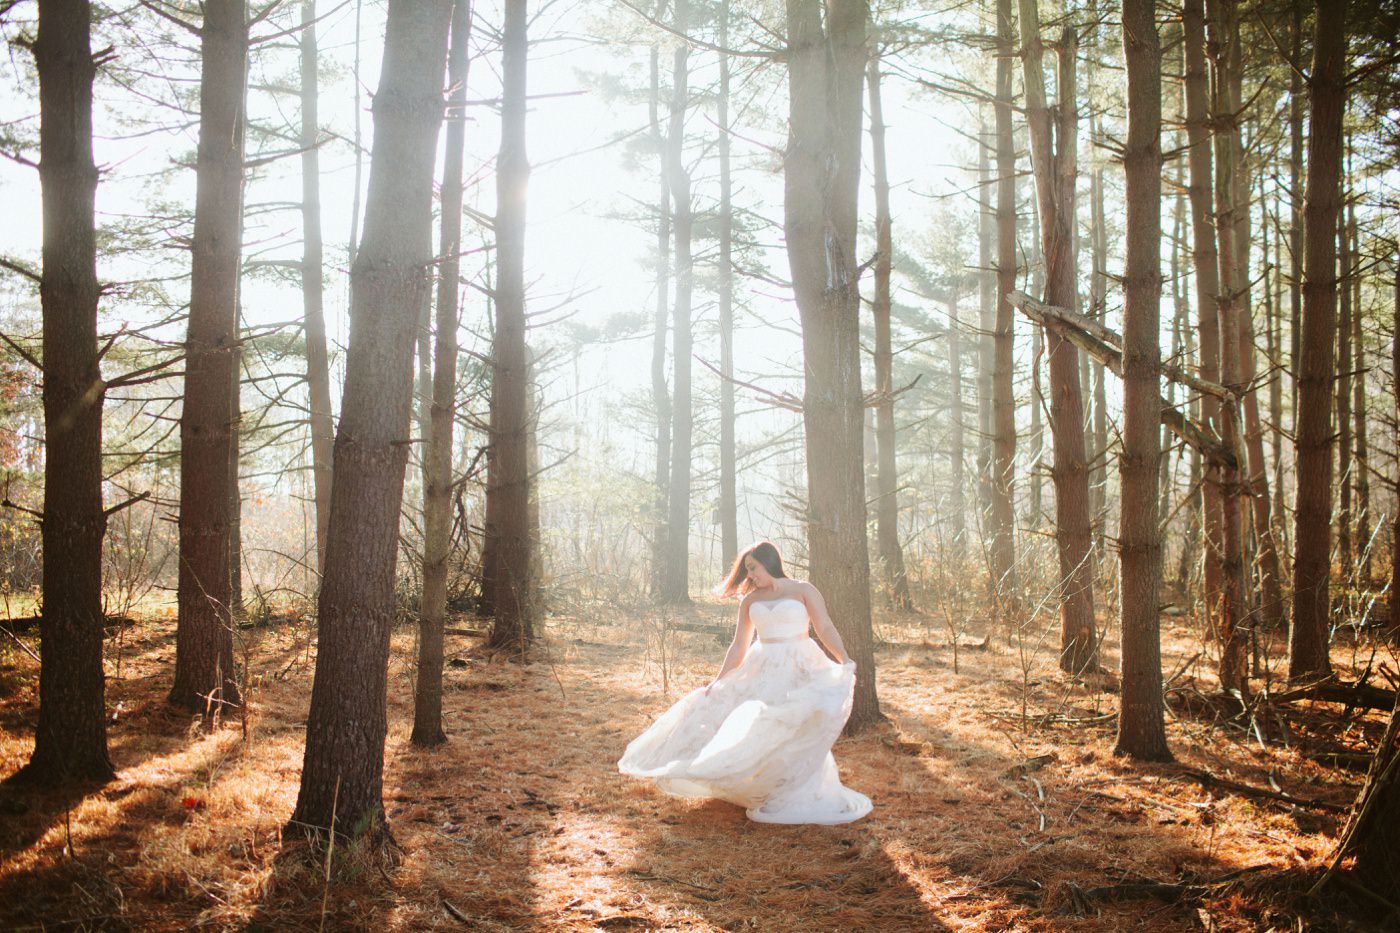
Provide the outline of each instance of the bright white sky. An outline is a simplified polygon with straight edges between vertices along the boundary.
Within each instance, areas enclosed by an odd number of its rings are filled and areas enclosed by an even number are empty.
[[[649,34],[633,12],[611,0],[552,5],[533,23],[529,86],[533,101],[528,130],[531,173],[526,261],[531,309],[555,308],[545,322],[573,312],[572,322],[598,328],[620,313],[649,321],[654,307],[653,234],[617,215],[634,215],[657,198],[655,157],[618,138],[645,129]],[[884,100],[896,241],[911,253],[952,215],[962,215],[972,235],[971,146],[962,134],[975,129],[975,112],[892,77],[885,82]],[[97,160],[109,169],[99,189],[99,222],[147,213],[155,200],[193,210],[194,174],[191,167],[153,181],[149,174],[194,154],[198,127],[150,134],[148,122],[172,122],[173,114],[144,104],[132,91],[98,81]],[[355,5],[320,0],[321,124],[336,137],[322,149],[322,215],[327,254],[327,308],[332,340],[342,344],[347,335],[345,254],[353,200],[354,156],[348,141],[354,126]],[[752,59],[737,59],[734,92],[736,206],[782,220],[782,182],[776,150],[784,144],[785,79],[777,65],[751,74]],[[650,475],[650,424],[617,424],[616,400],[649,387],[650,336],[645,330],[632,339],[590,349],[582,359],[578,377],[585,394],[575,409],[600,431],[602,443],[582,453],[638,475]],[[801,395],[800,375],[798,315],[787,290],[762,281],[740,282],[736,363],[740,376]],[[300,211],[259,212],[268,203],[300,200],[300,162],[295,156],[261,169],[247,188],[247,241],[258,259],[300,259]],[[5,160],[0,163],[0,195],[8,222],[0,226],[0,253],[37,262],[42,236],[37,174]],[[493,211],[494,181],[490,167],[498,142],[498,121],[491,107],[470,107],[466,177],[476,180],[467,202],[488,215]],[[149,71],[136,85],[140,93],[169,98],[176,79],[193,88],[195,57],[165,65],[123,31],[115,38],[121,62]],[[487,37],[501,17],[497,2],[478,4],[468,97],[487,100],[499,94],[499,54]],[[242,307],[248,324],[296,321],[302,310],[297,286],[246,277]],[[719,196],[712,109],[695,107],[688,118],[697,205],[708,206]],[[364,2],[360,51],[362,138],[368,146],[372,132],[367,93],[378,85],[385,3]],[[32,72],[32,64],[12,44],[0,119],[37,114],[37,83],[20,84],[16,71]],[[255,53],[252,83],[296,83],[296,50],[285,44]],[[281,127],[297,126],[298,100],[254,89],[249,98],[253,121]],[[708,336],[716,314],[713,296],[697,288],[697,353],[718,364],[718,344]],[[788,412],[741,416],[740,444],[793,424]],[[763,500],[742,536],[769,532],[771,475],[740,480]],[[164,317],[161,309],[111,301],[104,305],[104,322],[144,323]],[[691,54],[691,89],[710,85],[719,72],[715,53],[696,48]],[[768,276],[785,280],[788,271],[779,228],[759,236],[768,247]],[[488,333],[485,303],[477,292],[468,292],[463,327],[480,335]],[[100,260],[100,277],[121,280],[153,274],[148,257],[140,267]],[[546,391],[557,399],[574,389],[566,366]],[[621,83],[639,92],[629,100],[611,99],[597,87]],[[171,250],[164,257],[166,275],[180,272],[187,253]],[[697,390],[712,394],[715,376],[696,365]],[[530,337],[536,347],[563,341],[546,326]],[[861,191],[863,217],[873,210],[868,169]],[[935,56],[943,69],[968,52],[958,48]],[[759,405],[740,389],[740,412],[753,412]],[[463,237],[469,249],[482,235],[468,222]],[[662,51],[663,86],[669,83],[670,46]],[[636,43],[601,42],[632,32]],[[699,495],[696,513],[708,512],[708,497]],[[975,245],[968,242],[965,261],[975,262]],[[929,196],[963,191],[941,201]]]

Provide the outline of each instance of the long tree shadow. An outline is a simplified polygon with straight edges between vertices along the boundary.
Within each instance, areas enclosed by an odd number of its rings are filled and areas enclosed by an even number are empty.
[[[265,794],[264,780],[254,776],[268,750],[246,744],[236,721],[208,730],[195,715],[169,707],[164,700],[167,683],[164,669],[147,664],[145,671],[110,681],[109,706],[117,712],[109,726],[109,751],[118,774],[104,785],[49,791],[27,788],[0,788],[0,928],[138,928],[150,919],[149,887],[156,886],[157,915],[195,916],[217,899],[196,880],[203,866],[194,861],[220,862],[221,854],[210,841],[227,835],[226,860],[234,872],[251,870],[260,859],[258,833],[267,834],[267,827],[244,827],[236,817]],[[294,685],[281,685],[255,719],[257,729],[274,735],[303,700]],[[280,651],[258,658],[270,665],[286,662]],[[273,739],[259,737],[258,742],[271,746]]]

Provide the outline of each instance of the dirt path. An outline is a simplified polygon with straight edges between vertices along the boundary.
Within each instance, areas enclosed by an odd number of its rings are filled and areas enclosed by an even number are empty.
[[[751,823],[731,804],[675,799],[615,772],[621,750],[669,701],[660,690],[657,643],[636,624],[586,628],[565,618],[552,625],[548,658],[525,666],[472,659],[447,670],[447,746],[426,753],[409,745],[412,646],[405,631],[390,662],[391,724],[387,747],[386,804],[403,860],[390,870],[360,853],[342,854],[334,882],[280,853],[279,829],[294,804],[311,670],[302,635],[272,630],[260,637],[249,742],[237,727],[206,734],[161,703],[172,647],[162,625],[129,637],[128,669],[111,690],[121,709],[112,734],[120,781],[84,797],[0,796],[0,927],[68,922],[94,929],[319,929],[323,929],[442,930],[1200,930],[1198,908],[1150,898],[1097,905],[1102,914],[1078,916],[1072,890],[1125,881],[1208,879],[1256,864],[1288,866],[1326,853],[1337,817],[1208,793],[1170,768],[1133,766],[1111,756],[1114,695],[1063,683],[1047,660],[1022,668],[1018,649],[992,639],[984,650],[963,652],[955,675],[946,648],[923,646],[912,629],[877,655],[887,727],[836,745],[843,781],[874,799],[872,816],[846,827],[786,827]],[[1173,746],[1182,762],[1264,787],[1272,779],[1290,793],[1348,804],[1351,791],[1293,748],[1251,745],[1227,728],[1185,719],[1170,726]],[[31,743],[32,687],[18,661],[0,673],[0,769],[17,768]],[[723,649],[703,634],[670,635],[671,698],[706,681]],[[1204,906],[1220,929],[1253,929],[1263,916],[1225,896]],[[1028,711],[1086,720],[1026,729],[1019,716],[1023,697]],[[1185,661],[1191,645],[1179,643],[1167,652]]]

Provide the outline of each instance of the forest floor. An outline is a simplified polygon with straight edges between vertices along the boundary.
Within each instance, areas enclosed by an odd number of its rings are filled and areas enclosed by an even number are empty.
[[[313,665],[307,626],[293,622],[244,632],[251,680],[249,715],[211,730],[163,703],[173,665],[173,621],[161,615],[136,621],[109,648],[110,749],[120,776],[104,787],[63,794],[0,790],[0,929],[897,931],[910,930],[1295,930],[1295,918],[1244,884],[1224,885],[1198,898],[1084,895],[1089,889],[1123,883],[1210,881],[1256,865],[1282,871],[1323,864],[1345,817],[1364,772],[1360,754],[1377,740],[1382,717],[1300,702],[1254,727],[1216,716],[1205,698],[1214,690],[1196,629],[1181,618],[1163,618],[1164,662],[1174,693],[1168,728],[1176,765],[1140,765],[1113,756],[1116,699],[1110,675],[1075,684],[1054,670],[1053,625],[1010,641],[971,619],[956,668],[944,626],[919,615],[878,618],[878,686],[887,723],[835,747],[843,781],[874,799],[874,813],[852,825],[788,827],[750,823],[734,805],[669,797],[615,771],[623,747],[675,698],[712,677],[725,644],[712,633],[675,631],[671,623],[729,625],[732,608],[702,604],[664,619],[655,609],[594,605],[550,617],[544,651],[526,665],[481,657],[471,635],[449,635],[444,718],[450,742],[426,752],[410,745],[414,626],[398,629],[391,657],[384,800],[401,855],[396,864],[341,846],[329,872],[282,848],[281,831],[295,804]],[[14,648],[0,652],[0,774],[10,774],[28,758],[37,706],[37,664]],[[1310,800],[1304,807],[1203,786],[1186,768]],[[1338,668],[1353,675],[1370,655],[1355,645],[1336,648]],[[1324,928],[1364,928],[1333,912]],[[1116,669],[1116,642],[1107,639],[1104,665]]]

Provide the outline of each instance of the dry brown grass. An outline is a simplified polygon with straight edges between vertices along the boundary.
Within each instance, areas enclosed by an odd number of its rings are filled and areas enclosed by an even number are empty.
[[[446,669],[446,747],[424,752],[410,746],[413,643],[407,626],[394,641],[385,800],[403,857],[391,866],[364,852],[339,851],[328,890],[320,866],[281,849],[280,829],[294,806],[311,672],[305,633],[285,627],[258,632],[250,653],[255,674],[247,738],[236,724],[211,731],[163,705],[174,649],[168,619],[146,620],[124,636],[123,678],[109,682],[112,753],[121,775],[109,786],[67,795],[0,792],[0,927],[48,929],[447,930],[1168,930],[1285,928],[1285,917],[1264,898],[1235,891],[1188,904],[1150,898],[1100,903],[1098,914],[1078,915],[1073,890],[1124,881],[1209,879],[1248,866],[1310,867],[1325,856],[1339,827],[1336,815],[1209,792],[1165,766],[1140,766],[1112,756],[1114,694],[1063,680],[1044,647],[1023,667],[1017,647],[995,633],[984,650],[963,650],[954,675],[941,620],[881,619],[880,690],[889,725],[836,747],[844,781],[876,802],[872,816],[846,827],[783,827],[750,823],[732,805],[670,798],[614,770],[621,749],[668,703],[640,615],[593,609],[551,618],[546,652],[527,665],[470,657],[470,639],[451,636],[448,649],[467,663]],[[1245,782],[1344,805],[1360,778],[1309,759],[1323,745],[1365,748],[1379,720],[1321,706],[1291,716],[1287,742],[1196,714],[1173,716],[1169,735],[1180,762]],[[14,651],[0,667],[0,774],[15,771],[30,751],[38,682],[30,659]],[[723,647],[705,635],[672,632],[671,695],[701,684],[717,664]],[[1200,648],[1186,624],[1166,626],[1166,668],[1172,672]],[[720,621],[727,610],[701,606],[696,619]],[[1035,771],[1019,765],[1049,755]]]

